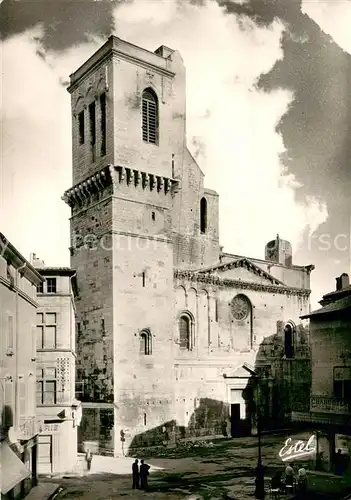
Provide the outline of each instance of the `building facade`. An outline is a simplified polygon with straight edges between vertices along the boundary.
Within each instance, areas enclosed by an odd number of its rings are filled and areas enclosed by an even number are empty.
[[[351,445],[351,340],[350,336],[351,326],[351,288],[348,275],[344,273],[337,279],[336,290],[324,296],[320,303],[322,307],[304,317],[310,319],[310,330],[312,365],[312,386],[310,404],[306,411],[293,412],[293,420],[316,431],[319,438],[317,453],[320,453],[320,462],[319,466],[325,469],[337,471],[338,467],[342,472],[350,467]]]
[[[0,320],[1,330],[0,371],[1,439],[0,444],[1,450],[1,492],[4,499],[24,498],[37,481],[37,437],[39,430],[39,424],[36,414],[35,394],[36,382],[36,360],[35,327],[37,303],[36,289],[44,280],[35,269],[0,232]]]
[[[71,263],[77,274],[77,371],[83,408],[80,441],[95,441],[97,447],[118,454],[131,446],[184,436],[227,432],[232,435],[253,427],[258,404],[269,423],[274,411],[284,420],[291,410],[291,398],[294,393],[302,399],[309,393],[309,355],[306,323],[298,318],[309,311],[310,276],[313,266],[297,266],[292,263],[291,245],[278,237],[267,244],[264,259],[252,259],[222,252],[219,242],[218,193],[204,187],[204,175],[186,146],[186,116],[185,67],[178,51],[161,46],[153,53],[111,36],[108,41],[71,76],[73,163],[73,185],[62,197],[71,208]],[[303,387],[295,385],[297,372],[303,372]],[[284,401],[278,394],[282,387],[286,395]]]
[[[80,404],[75,398],[75,316],[74,299],[71,281],[76,272],[69,268],[48,267],[32,253],[31,260],[33,265],[46,280],[38,287],[37,294],[39,306],[36,315],[36,350],[37,354],[36,373],[36,398],[37,414],[43,422],[42,429],[38,436],[38,474],[62,474],[75,471],[77,461],[77,430],[80,420]]]

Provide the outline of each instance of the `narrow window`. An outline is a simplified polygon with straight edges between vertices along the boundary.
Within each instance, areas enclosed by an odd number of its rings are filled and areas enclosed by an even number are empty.
[[[179,334],[180,348],[190,350],[191,344],[191,340],[190,336],[191,332],[191,328],[190,330],[191,325],[189,316],[185,315],[182,315],[179,320]]]
[[[36,325],[32,325],[32,357],[32,361],[35,361],[36,357]]]
[[[101,320],[101,331],[104,336],[105,333],[105,321],[103,317]]]
[[[206,233],[207,227],[207,200],[203,197],[200,202],[200,230],[202,234]]]
[[[100,95],[100,100],[101,120],[101,156],[105,156],[106,152],[106,100],[106,94],[104,93]]]
[[[150,331],[146,331],[146,330],[141,332],[140,337],[140,354],[147,355],[151,355],[152,353],[152,339]]]
[[[37,349],[42,349],[44,346],[44,324],[43,313],[37,313],[37,317],[36,336],[36,345]]]
[[[82,333],[81,323],[79,322],[77,322],[77,337],[79,337]]]
[[[148,89],[143,92],[142,99],[142,133],[143,141],[150,143],[157,144],[158,140],[158,108],[157,97],[151,89]]]
[[[155,221],[155,212],[152,212],[151,216],[153,221]]]
[[[294,334],[292,326],[293,325],[287,324],[284,329],[284,349],[286,358],[289,359],[293,358],[294,354]]]
[[[146,426],[147,422],[147,416],[145,412],[144,414],[144,426]]]
[[[84,110],[78,114],[78,119],[79,137],[79,143],[80,145],[84,144],[85,140],[85,133],[84,126],[85,128],[84,121]]]
[[[215,302],[215,322],[218,322],[218,309],[219,307],[218,300],[216,297]]]
[[[96,134],[96,130],[95,109],[95,102],[92,102],[89,106],[89,114],[90,134],[90,140],[92,156],[92,160],[94,163],[95,159],[95,154]]]
[[[19,380],[19,409],[20,417],[22,417],[26,416],[27,396],[27,391],[26,382],[23,378]]]
[[[47,278],[47,293],[56,293],[57,289],[56,285],[57,283],[56,278]]]
[[[142,287],[146,287],[145,286],[146,275],[144,271],[142,274]]]
[[[344,403],[351,404],[351,367],[346,366],[342,367],[334,367],[333,386],[334,397],[340,400]]]
[[[57,323],[56,317],[56,313],[46,313],[45,317],[44,334],[44,348],[55,349],[56,347],[56,321]]]

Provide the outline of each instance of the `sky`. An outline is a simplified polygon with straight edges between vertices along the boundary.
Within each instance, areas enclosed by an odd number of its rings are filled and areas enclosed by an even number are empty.
[[[112,34],[152,51],[163,44],[180,51],[187,69],[187,144],[206,176],[205,186],[217,190],[220,196],[220,238],[224,251],[264,259],[264,245],[278,234],[292,243],[294,264],[317,266],[311,276],[313,308],[323,295],[334,289],[336,276],[350,271],[351,105],[351,1],[293,0],[134,0],[128,1],[3,0],[0,6],[2,83],[1,112],[0,230],[28,258],[33,251],[49,265],[69,265],[69,209],[60,198],[71,185],[71,132],[70,97],[66,89],[70,74]]]

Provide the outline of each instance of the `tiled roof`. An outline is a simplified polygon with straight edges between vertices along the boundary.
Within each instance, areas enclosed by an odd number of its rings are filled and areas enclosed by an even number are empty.
[[[303,319],[317,316],[325,314],[329,314],[334,313],[341,311],[348,310],[346,309],[351,309],[351,295],[342,298],[326,305],[325,306],[310,313],[301,317],[301,319]]]
[[[73,269],[69,267],[56,267],[46,266],[44,267],[36,267],[36,269],[40,274],[44,276],[47,274],[53,275],[54,274],[60,275],[61,274],[72,275],[72,276],[77,272]]]

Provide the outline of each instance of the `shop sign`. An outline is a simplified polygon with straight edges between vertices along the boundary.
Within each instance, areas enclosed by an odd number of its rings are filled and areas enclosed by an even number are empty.
[[[54,433],[55,433],[59,431],[59,424],[55,424],[57,423],[53,424],[43,424],[41,428],[41,434]]]
[[[307,442],[306,441],[298,440],[293,443],[290,437],[286,440],[284,446],[280,449],[279,453],[279,457],[280,457],[282,461],[286,461],[290,460],[299,459],[299,458],[314,454],[316,451],[316,440],[315,435],[311,435]]]

